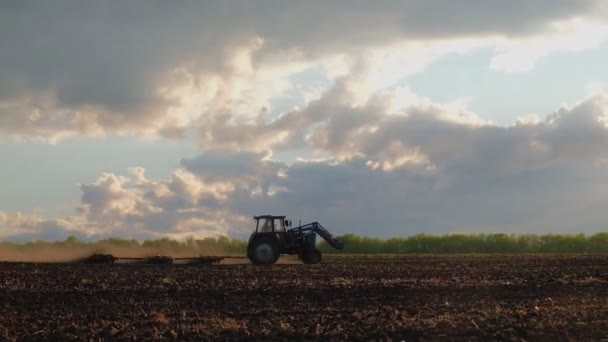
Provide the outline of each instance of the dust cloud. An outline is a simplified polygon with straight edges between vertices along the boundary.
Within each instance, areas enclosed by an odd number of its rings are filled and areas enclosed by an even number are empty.
[[[211,249],[200,250],[195,248],[178,250],[167,247],[129,246],[118,246],[109,244],[79,245],[68,246],[54,245],[53,244],[40,246],[20,246],[0,243],[0,262],[38,262],[43,263],[47,262],[51,263],[62,262],[76,262],[95,253],[108,253],[117,257],[132,258],[146,257],[156,255],[167,255],[175,258],[184,257],[211,256],[243,256],[232,253],[227,253],[221,250]],[[247,260],[241,258],[241,262]]]

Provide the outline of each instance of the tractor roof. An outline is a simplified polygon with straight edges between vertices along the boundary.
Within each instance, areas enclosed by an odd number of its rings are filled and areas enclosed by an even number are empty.
[[[262,219],[284,219],[287,217],[283,215],[282,216],[266,215],[260,215],[258,216],[254,216],[253,218],[257,220]]]

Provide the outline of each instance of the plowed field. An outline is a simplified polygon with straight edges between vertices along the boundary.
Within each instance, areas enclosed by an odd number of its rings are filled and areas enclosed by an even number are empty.
[[[421,256],[375,257],[326,257],[321,265],[280,264],[267,267],[247,264],[213,265],[89,265],[0,263],[0,340],[154,340],[158,339],[183,340],[396,340],[600,340],[608,337],[608,256]]]

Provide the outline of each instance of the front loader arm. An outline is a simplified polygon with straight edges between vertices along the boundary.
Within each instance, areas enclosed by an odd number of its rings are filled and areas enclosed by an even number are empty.
[[[297,227],[291,228],[290,231],[299,233],[301,235],[308,232],[313,232],[317,234],[323,238],[329,245],[336,249],[343,249],[344,245],[343,241],[340,240],[335,237],[326,229],[318,222],[314,222]]]

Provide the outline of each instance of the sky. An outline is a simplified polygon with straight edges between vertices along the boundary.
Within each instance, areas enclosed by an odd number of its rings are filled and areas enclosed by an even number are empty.
[[[377,237],[454,233],[592,233],[606,230],[606,206],[608,195],[608,4],[600,0],[544,0],[482,1],[419,0],[337,1],[333,0],[179,1],[170,2],[134,0],[124,2],[60,0],[51,2],[0,2],[0,240],[25,241],[34,239],[61,240],[69,236],[92,240],[113,237],[144,239],[225,236],[245,239],[252,230],[254,214],[288,215],[294,222],[318,221],[336,234],[353,233]]]

